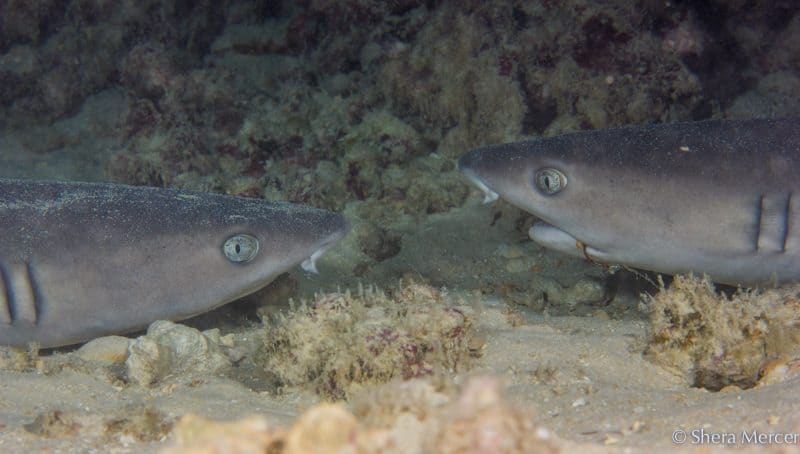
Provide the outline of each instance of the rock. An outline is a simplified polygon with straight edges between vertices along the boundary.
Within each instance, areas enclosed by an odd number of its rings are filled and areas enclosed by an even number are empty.
[[[193,377],[200,375],[213,375],[221,372],[230,367],[231,363],[219,344],[209,337],[196,329],[166,321],[155,321],[148,329],[147,334],[134,340],[128,349],[129,355],[126,361],[127,375],[130,380],[144,386],[149,386],[170,376]]]
[[[587,303],[591,303],[601,301],[606,298],[606,288],[604,283],[595,280],[587,279],[582,279],[573,286],[570,290],[570,298],[580,304]]]
[[[312,408],[302,415],[292,428],[286,438],[284,453],[289,454],[315,452],[342,452],[355,451],[355,440],[359,432],[364,432],[361,428],[355,417],[340,404],[322,404]],[[324,451],[319,450],[324,446]]]
[[[195,415],[189,414],[184,416],[177,422],[173,431],[173,443],[162,451],[162,454],[209,453],[250,453],[277,452],[277,447],[280,446],[282,433],[271,428],[267,420],[262,416],[253,416],[236,421],[226,422],[211,421]]]
[[[782,357],[769,361],[761,368],[761,377],[756,386],[760,387],[780,383],[800,376],[800,358],[793,358]]]
[[[82,360],[92,361],[109,364],[124,363],[128,357],[128,349],[132,340],[126,337],[118,336],[105,336],[93,340],[85,344],[76,351],[76,355]]]

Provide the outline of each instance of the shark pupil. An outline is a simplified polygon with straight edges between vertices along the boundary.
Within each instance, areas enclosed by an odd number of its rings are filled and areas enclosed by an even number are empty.
[[[236,263],[245,263],[251,261],[257,254],[259,250],[259,242],[255,237],[245,234],[237,234],[227,239],[223,245],[223,253],[229,261]]]
[[[553,168],[542,168],[536,174],[534,180],[535,185],[539,190],[541,192],[546,195],[553,195],[563,190],[567,183],[567,177],[560,171]]]

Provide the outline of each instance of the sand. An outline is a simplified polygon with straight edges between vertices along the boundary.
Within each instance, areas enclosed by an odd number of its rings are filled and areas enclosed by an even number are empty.
[[[475,377],[492,377],[504,404],[517,411],[525,422],[552,435],[554,449],[645,452],[719,447],[710,437],[715,436],[740,447],[755,450],[765,446],[743,439],[743,434],[796,434],[800,428],[800,378],[791,378],[775,384],[744,390],[709,391],[691,387],[678,372],[653,363],[643,355],[648,337],[649,322],[636,295],[619,291],[616,303],[592,311],[579,305],[562,311],[584,312],[580,315],[549,315],[558,308],[542,309],[509,303],[501,296],[484,295],[472,288],[450,288],[447,295],[470,303],[472,317],[483,344],[480,355],[469,370],[420,379],[421,386],[436,386],[445,407],[465,400],[463,388]],[[305,412],[322,402],[311,390],[300,387],[274,388],[247,358],[234,365],[232,370],[221,376],[200,374],[193,377],[169,377],[148,387],[126,382],[124,367],[75,361],[70,349],[41,353],[40,361],[29,371],[0,370],[0,451],[57,450],[61,452],[82,452],[93,449],[116,452],[155,451],[175,444],[174,424],[187,414],[216,421],[232,421],[258,415],[270,430],[287,429]],[[441,256],[464,264],[479,249],[498,249],[497,245],[488,245],[484,225],[465,221],[488,215],[490,208],[474,206],[428,222],[463,227],[457,256],[454,249],[429,249]],[[243,302],[189,323],[204,329],[214,324],[235,335],[236,343],[249,355],[258,342],[259,328],[252,315],[253,302]],[[322,275],[333,281],[336,267],[347,253],[334,251],[321,264],[321,276],[296,275],[300,293],[328,285]],[[351,399],[349,410],[359,416],[371,405],[386,405],[386,400],[369,398],[371,392],[389,384],[362,388],[362,396]],[[411,250],[433,240],[430,229],[423,226],[407,240]],[[397,422],[402,411],[389,407],[368,409],[367,413]],[[416,439],[420,447],[430,435],[419,429],[405,432],[405,441]],[[430,413],[429,420],[441,425],[456,417],[451,413]],[[564,265],[564,279],[585,265],[578,261]],[[520,244],[526,254],[550,254],[529,243]],[[628,308],[621,318],[607,316],[615,304]],[[356,419],[363,434],[376,430],[369,421]],[[671,439],[676,431],[687,434],[686,442],[677,444]],[[508,260],[505,256],[483,251],[485,260]],[[774,442],[771,448],[782,449],[788,445]],[[267,290],[259,298],[277,294]],[[582,268],[591,274],[597,272],[590,267]]]

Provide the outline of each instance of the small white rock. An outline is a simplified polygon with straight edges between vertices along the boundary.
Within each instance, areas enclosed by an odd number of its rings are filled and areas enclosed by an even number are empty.
[[[105,336],[93,340],[85,344],[77,350],[75,354],[80,358],[84,360],[110,364],[122,363],[127,360],[129,344],[133,341],[127,337],[117,336]]]

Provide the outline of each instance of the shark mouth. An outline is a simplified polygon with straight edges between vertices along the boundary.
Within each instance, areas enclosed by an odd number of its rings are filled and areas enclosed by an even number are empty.
[[[484,193],[484,197],[483,204],[491,203],[495,201],[499,198],[499,194],[491,189],[479,178],[469,169],[462,169],[465,176],[477,187]]]
[[[570,234],[552,225],[545,222],[537,222],[529,229],[528,233],[530,238],[537,243],[545,247],[576,257],[586,259],[594,263],[600,263],[608,261],[608,253],[587,245]]]
[[[320,248],[313,253],[310,257],[306,259],[301,263],[301,267],[304,271],[315,274],[319,274],[316,265],[317,260],[333,245],[329,244]]]
[[[324,255],[324,253],[336,244],[342,239],[350,229],[350,225],[346,223],[344,228],[340,231],[331,234],[328,238],[323,241],[321,246],[308,258],[303,261],[300,266],[304,271],[315,274],[319,274],[316,265],[317,260]]]

